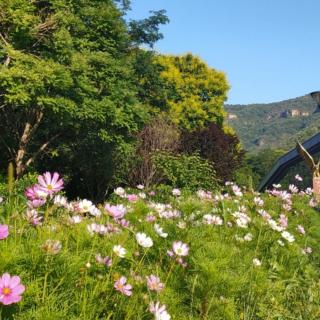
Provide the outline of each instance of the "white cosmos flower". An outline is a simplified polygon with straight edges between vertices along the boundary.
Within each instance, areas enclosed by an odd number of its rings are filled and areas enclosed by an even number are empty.
[[[89,212],[91,212],[95,207],[91,201],[86,199],[82,199],[84,200],[79,201],[77,205],[78,208],[80,212],[84,213]]]
[[[262,263],[261,262],[258,258],[254,258],[252,261],[254,265],[254,266],[258,267],[261,266]]]
[[[73,224],[78,224],[82,221],[82,217],[79,215],[75,215],[71,217],[70,218],[70,222]]]
[[[146,233],[140,233],[140,232],[136,234],[136,239],[139,245],[145,248],[147,248],[152,247],[153,243],[152,239],[145,234]]]
[[[126,193],[124,188],[120,187],[116,187],[118,188],[114,189],[114,193],[121,197],[124,197]]]
[[[68,203],[67,198],[63,196],[59,195],[56,195],[53,200],[55,205],[63,207],[67,207]]]
[[[210,225],[221,225],[223,224],[223,220],[218,216],[217,215],[205,214],[203,217],[204,223]]]
[[[118,257],[123,258],[124,258],[127,252],[127,250],[123,247],[120,245],[116,245],[113,247],[113,251]]]
[[[251,240],[252,242],[253,236],[251,233],[247,233],[244,237],[243,239],[246,241],[250,242]]]
[[[181,195],[181,191],[179,189],[175,188],[172,190],[172,195],[176,196],[180,196]]]
[[[162,227],[158,224],[154,224],[154,228],[157,234],[161,237],[166,238],[168,235],[169,234],[164,232]]]
[[[294,236],[288,232],[287,231],[283,231],[281,234],[281,236],[285,239],[290,243],[294,242],[295,240]]]

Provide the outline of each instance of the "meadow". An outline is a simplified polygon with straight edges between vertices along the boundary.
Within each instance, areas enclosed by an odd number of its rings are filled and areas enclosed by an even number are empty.
[[[117,188],[104,204],[95,205],[89,200],[68,201],[63,194],[63,181],[58,174],[46,173],[39,177],[36,184],[27,188],[25,194],[12,194],[0,199],[0,319],[30,320],[71,319],[237,319],[320,319],[319,297],[319,237],[320,220],[316,202],[312,197],[312,190],[301,191],[292,184],[287,192],[278,187],[262,195],[244,190],[230,182],[218,194],[200,190],[195,193],[163,186],[148,191],[141,185],[133,189]]]

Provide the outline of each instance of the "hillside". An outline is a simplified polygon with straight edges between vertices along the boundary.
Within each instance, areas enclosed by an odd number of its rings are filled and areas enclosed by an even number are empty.
[[[250,152],[255,152],[265,148],[280,148],[286,150],[294,146],[297,139],[302,141],[308,138],[320,130],[320,113],[315,113],[317,105],[309,94],[304,96],[273,103],[265,104],[235,105],[225,105],[225,108],[228,113],[228,122],[236,131],[239,136],[244,148]]]

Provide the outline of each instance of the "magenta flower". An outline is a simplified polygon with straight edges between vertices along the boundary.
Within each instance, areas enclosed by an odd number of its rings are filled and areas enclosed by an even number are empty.
[[[115,282],[114,287],[116,290],[127,296],[131,296],[132,294],[132,285],[128,284],[126,284],[127,280],[127,278],[123,276],[120,279]]]
[[[159,292],[164,289],[164,285],[165,284],[161,283],[160,278],[154,275],[151,275],[146,277],[147,281],[147,285],[149,289],[149,290]]]
[[[52,176],[50,172],[46,172],[42,175],[38,176],[38,187],[42,190],[48,193],[48,194],[52,194],[57,192],[63,189],[63,183],[64,185],[63,179],[58,179],[60,178],[58,173],[56,172],[54,172]]]
[[[135,194],[131,194],[127,195],[127,198],[129,202],[134,202],[138,200],[140,198]]]
[[[37,192],[37,188],[38,189],[36,185],[34,185],[32,186],[27,188],[25,192],[25,195],[28,199],[33,200],[37,198],[38,198]]]
[[[34,209],[40,207],[46,203],[46,200],[44,199],[32,199],[34,200],[29,200],[28,199],[27,204],[30,209]]]
[[[4,273],[0,279],[0,302],[4,305],[8,305],[19,302],[21,299],[21,294],[25,291],[25,287],[21,284],[20,283],[20,278],[19,276],[15,276],[11,277],[8,273]]]
[[[9,232],[8,228],[9,229],[7,225],[1,225],[0,223],[0,240],[2,240],[8,237],[9,233]]]

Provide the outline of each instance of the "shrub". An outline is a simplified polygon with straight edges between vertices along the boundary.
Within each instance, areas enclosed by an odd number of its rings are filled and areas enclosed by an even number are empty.
[[[199,152],[199,156],[207,160],[213,167],[218,177],[223,181],[232,180],[235,170],[240,167],[244,155],[244,151],[241,148],[239,140],[237,136],[233,134],[227,134],[218,125],[211,123],[207,128],[189,132],[185,131],[182,135],[181,142],[181,151],[190,154],[197,152]]]
[[[152,158],[154,162],[156,170],[162,174],[164,182],[165,182],[175,187],[184,188],[191,190],[197,190],[202,188],[207,190],[211,190],[217,188],[217,180],[215,176],[215,173],[211,165],[205,160],[201,158],[198,154],[190,155],[180,154],[182,155],[174,155],[162,152],[155,154]]]
[[[152,157],[156,152],[166,152],[173,153],[177,151],[179,146],[180,132],[177,127],[163,117],[159,117],[154,119],[147,125],[144,128],[137,136],[137,143],[134,163],[131,174],[131,184],[134,185],[141,183],[147,186],[158,183],[163,179],[160,173],[156,170],[156,166],[153,162]]]

